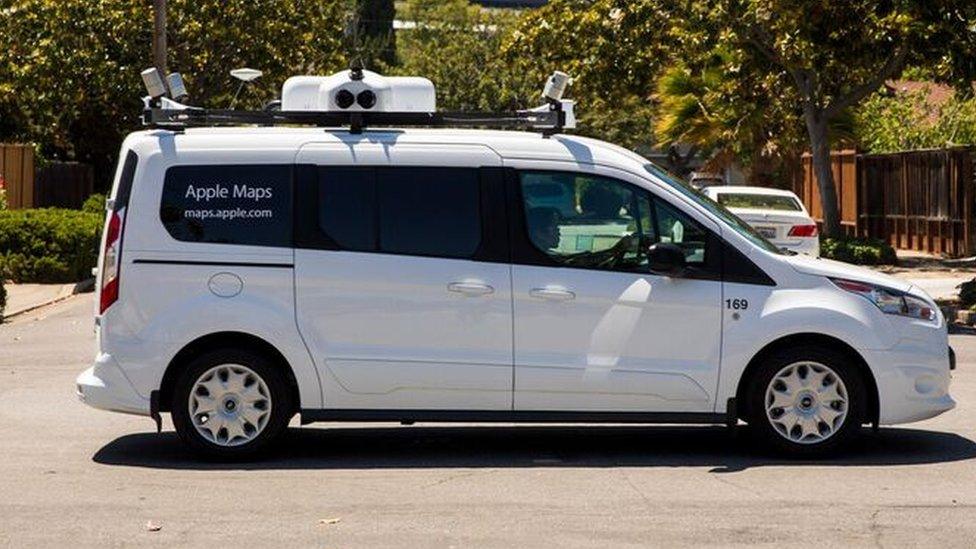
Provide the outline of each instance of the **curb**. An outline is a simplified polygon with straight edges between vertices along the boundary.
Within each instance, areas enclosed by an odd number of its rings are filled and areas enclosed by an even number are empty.
[[[94,279],[92,278],[73,284],[64,284],[61,288],[56,296],[50,299],[0,315],[0,324],[19,316],[53,304],[58,303],[78,294],[90,291],[94,288]]]

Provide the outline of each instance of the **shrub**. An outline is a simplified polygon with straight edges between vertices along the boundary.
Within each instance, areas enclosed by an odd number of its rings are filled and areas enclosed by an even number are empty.
[[[84,202],[81,209],[84,212],[100,215],[98,216],[104,216],[106,203],[106,195],[96,193],[89,196]]]
[[[862,265],[873,265],[894,264],[898,261],[895,251],[888,243],[880,240],[864,238],[832,238],[826,237],[821,239],[820,248],[822,257]]]
[[[976,278],[956,286],[959,290],[959,304],[965,308],[972,308],[976,303]]]
[[[50,208],[0,211],[0,278],[8,278],[18,282],[53,283],[76,282],[90,277],[92,268],[96,265],[101,226],[103,220],[102,216],[79,210]]]
[[[5,308],[7,295],[6,290],[4,286],[4,280],[2,274],[0,274],[0,322],[4,321],[3,320],[3,313]]]

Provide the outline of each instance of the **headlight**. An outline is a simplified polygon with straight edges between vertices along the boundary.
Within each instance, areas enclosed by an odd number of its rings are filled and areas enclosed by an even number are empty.
[[[924,320],[934,321],[938,318],[935,308],[928,302],[920,298],[895,290],[862,282],[843,279],[830,278],[830,280],[839,288],[863,297],[877,306],[882,312]]]

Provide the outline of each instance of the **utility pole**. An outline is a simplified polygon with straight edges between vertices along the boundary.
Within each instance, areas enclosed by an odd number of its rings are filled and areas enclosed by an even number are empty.
[[[167,4],[166,0],[153,0],[154,16],[154,27],[152,44],[153,62],[156,67],[164,77],[168,74],[167,65],[167,39],[166,35],[167,19]]]

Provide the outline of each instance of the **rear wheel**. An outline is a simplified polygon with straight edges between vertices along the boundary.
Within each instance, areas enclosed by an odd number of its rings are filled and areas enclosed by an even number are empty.
[[[867,395],[864,382],[857,368],[846,354],[815,347],[801,347],[778,352],[766,359],[754,373],[748,387],[749,423],[751,429],[763,443],[785,454],[797,456],[821,455],[839,450],[849,445],[860,431],[867,411]]]
[[[241,350],[219,350],[202,355],[191,362],[177,381],[171,405],[172,418],[178,434],[184,442],[194,450],[211,457],[229,459],[250,456],[265,449],[285,431],[294,409],[287,382],[281,372],[280,367],[259,354]]]

